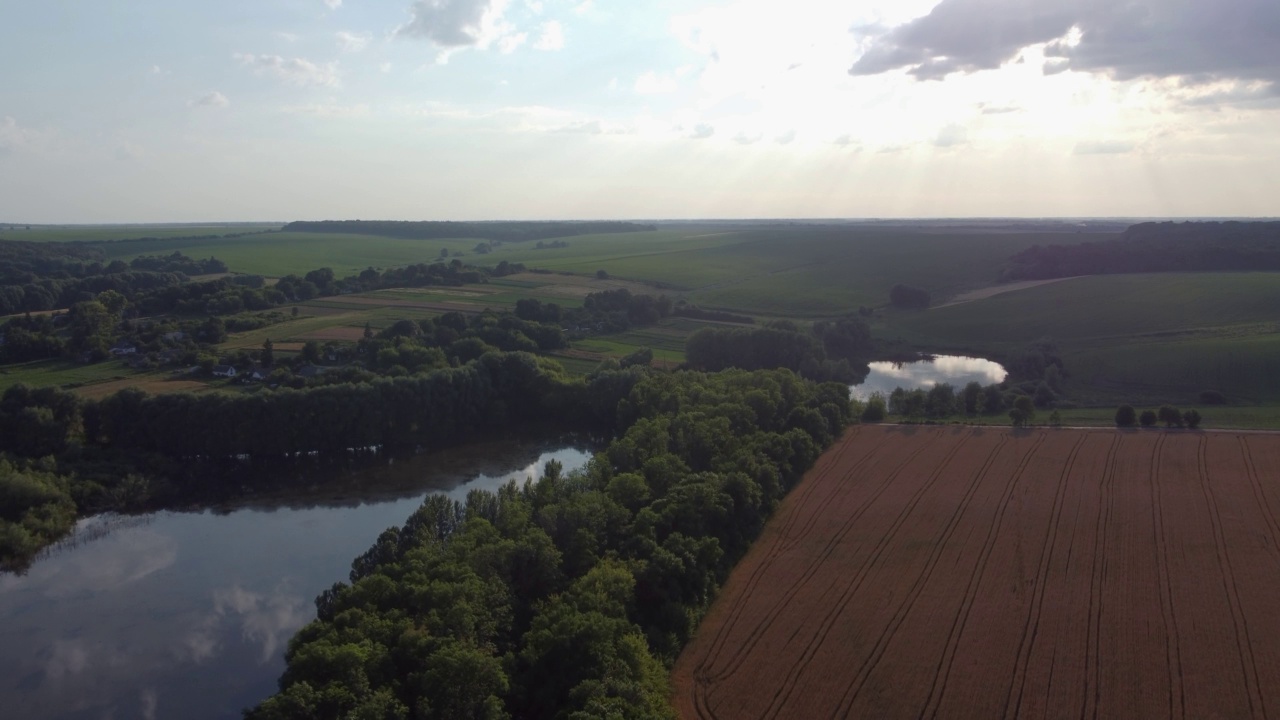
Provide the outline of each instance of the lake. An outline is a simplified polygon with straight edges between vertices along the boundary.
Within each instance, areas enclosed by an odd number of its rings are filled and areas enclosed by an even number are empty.
[[[461,501],[471,489],[496,489],[511,479],[538,478],[546,460],[561,461],[566,472],[584,466],[590,457],[590,443],[491,443],[417,457],[351,473],[340,485],[320,485],[279,497],[266,497],[201,512],[160,512],[139,516],[101,516],[81,521],[73,538],[49,549],[24,576],[0,575],[0,715],[17,718],[229,718],[273,693],[284,666],[283,652],[292,634],[315,616],[314,597],[337,581],[347,581],[351,561],[370,547],[385,528],[403,523],[428,494],[442,493]]]
[[[938,355],[911,362],[870,362],[870,372],[864,382],[851,388],[852,397],[864,401],[877,391],[887,397],[895,388],[900,387],[908,390],[918,388],[928,389],[938,384],[949,383],[955,387],[957,391],[970,382],[976,381],[984,386],[1003,381],[1007,374],[1002,365],[986,359],[961,356]]]

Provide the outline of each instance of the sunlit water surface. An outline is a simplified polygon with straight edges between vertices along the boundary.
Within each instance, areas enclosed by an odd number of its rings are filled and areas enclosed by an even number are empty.
[[[983,385],[1002,382],[1007,374],[1001,365],[990,360],[961,356],[942,355],[907,363],[887,362],[870,362],[870,372],[864,382],[851,388],[852,397],[863,401],[878,391],[887,397],[898,386],[908,390],[919,388],[929,389],[940,383],[950,383],[957,391],[970,382],[976,381]]]
[[[271,694],[284,667],[283,652],[291,635],[314,617],[314,597],[337,581],[346,581],[352,559],[369,548],[383,529],[403,523],[429,493],[443,493],[460,501],[474,488],[494,489],[512,479],[538,478],[547,459],[560,460],[566,471],[583,466],[590,456],[585,446],[504,443],[422,457],[361,473],[358,489],[315,488],[304,494],[257,501],[252,505],[197,513],[160,512],[138,517],[103,516],[80,522],[76,536],[39,559],[25,576],[0,575],[0,718],[230,718]]]

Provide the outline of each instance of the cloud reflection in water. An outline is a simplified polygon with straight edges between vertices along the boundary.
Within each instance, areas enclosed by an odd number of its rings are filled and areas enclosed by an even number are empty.
[[[905,389],[923,388],[927,389],[941,383],[949,383],[959,389],[969,382],[976,382],[986,385],[1003,381],[1007,373],[1001,365],[987,359],[959,356],[943,356],[908,363],[878,362],[870,363],[871,371],[863,383],[851,388],[852,396],[863,401],[876,391],[887,395],[899,386]]]

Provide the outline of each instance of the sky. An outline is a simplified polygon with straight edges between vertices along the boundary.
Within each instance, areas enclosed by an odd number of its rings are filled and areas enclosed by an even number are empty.
[[[858,217],[1251,217],[1280,215],[1280,2],[1273,0],[789,0],[405,0],[0,0],[0,221],[38,223],[242,221],[313,219],[501,219]]]

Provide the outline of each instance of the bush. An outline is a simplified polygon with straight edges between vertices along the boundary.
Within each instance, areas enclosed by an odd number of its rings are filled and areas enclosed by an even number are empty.
[[[1207,390],[1200,393],[1199,399],[1202,404],[1220,405],[1225,404],[1226,400],[1224,396],[1221,392],[1214,390]]]
[[[1175,407],[1168,405],[1164,405],[1159,408],[1158,413],[1158,419],[1165,423],[1166,427],[1181,427],[1183,422],[1182,413]]]
[[[1142,427],[1151,427],[1156,424],[1158,417],[1155,411],[1149,410],[1144,410],[1141,414],[1139,420]]]
[[[1115,415],[1115,424],[1119,427],[1131,427],[1135,425],[1137,421],[1137,414],[1134,408],[1130,405],[1120,405]]]
[[[886,402],[883,394],[878,392],[872,394],[866,403],[861,415],[861,422],[874,423],[882,422],[885,418],[887,414]]]
[[[1198,428],[1202,419],[1198,411],[1194,409],[1190,409],[1183,414],[1183,419],[1187,427],[1194,430]]]

